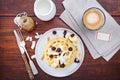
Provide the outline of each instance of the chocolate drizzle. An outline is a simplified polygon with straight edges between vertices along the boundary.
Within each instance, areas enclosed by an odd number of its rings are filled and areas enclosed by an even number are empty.
[[[59,64],[60,68],[64,68],[65,66],[65,64],[63,63],[61,64],[59,59]]]
[[[68,50],[71,51],[74,49],[71,47],[69,47]]]
[[[77,63],[79,63],[80,62],[78,58],[75,58],[74,62]]]
[[[57,48],[56,52],[61,52],[61,48]]]
[[[58,33],[55,31],[53,31],[53,34],[56,35]]]
[[[54,47],[51,48],[53,51],[57,49]]]
[[[65,31],[64,29],[63,35],[64,39],[67,33],[66,29]]]
[[[62,55],[65,56],[65,53]]]
[[[57,54],[60,56],[61,54],[62,53]]]
[[[75,35],[76,34],[71,34],[71,37],[74,37]]]
[[[53,58],[53,55],[49,55],[50,58]]]

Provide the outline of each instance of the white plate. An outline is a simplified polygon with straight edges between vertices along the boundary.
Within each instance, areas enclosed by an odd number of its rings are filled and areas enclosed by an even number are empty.
[[[81,53],[80,62],[78,63],[74,63],[69,66],[69,67],[58,70],[48,66],[45,60],[42,60],[40,59],[43,53],[44,53],[44,49],[47,42],[47,38],[50,37],[50,39],[56,38],[59,37],[63,37],[63,33],[65,29],[67,32],[68,33],[72,33],[76,34],[74,32],[65,28],[54,28],[49,30],[43,34],[42,38],[39,39],[36,46],[35,52],[36,60],[40,68],[46,73],[52,76],[57,77],[64,77],[70,75],[76,71],[78,70],[82,63],[84,58],[84,47],[82,42],[80,38],[80,44],[81,45],[77,46],[79,51],[81,51],[82,55]],[[56,35],[52,35],[54,34],[51,32],[55,31],[58,33]]]

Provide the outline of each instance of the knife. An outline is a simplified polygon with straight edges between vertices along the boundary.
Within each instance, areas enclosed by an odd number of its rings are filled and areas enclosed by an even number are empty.
[[[30,79],[33,80],[34,78],[32,71],[28,62],[28,60],[25,53],[24,49],[19,45],[19,40],[18,35],[16,31],[17,30],[12,31],[14,32],[18,46],[22,57],[25,64],[26,69],[28,73]]]

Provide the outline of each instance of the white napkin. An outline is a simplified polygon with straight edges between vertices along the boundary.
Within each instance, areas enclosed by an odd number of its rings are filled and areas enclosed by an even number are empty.
[[[120,44],[119,41],[120,43],[120,38],[119,38],[120,36],[119,31],[120,33],[120,28],[118,27],[120,27],[112,17],[106,12],[96,0],[64,0],[63,4],[66,10],[61,14],[60,18],[66,23],[75,31],[80,35],[87,47],[91,54],[94,59],[96,59],[100,57],[101,56],[103,56],[104,59],[108,61],[119,49]],[[91,31],[87,29],[83,26],[82,20],[82,16],[85,10],[86,10],[91,7],[95,7],[99,8],[105,13],[106,19],[105,25],[100,29],[95,31]],[[109,34],[111,34],[111,40],[108,42],[104,41],[98,40],[97,41],[95,37],[97,32],[101,32]]]

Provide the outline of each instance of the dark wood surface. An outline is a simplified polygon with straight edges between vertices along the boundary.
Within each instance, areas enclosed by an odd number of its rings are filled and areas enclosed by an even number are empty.
[[[22,32],[25,39],[27,35],[34,37],[35,33],[37,32],[41,34],[48,30],[52,28],[59,27],[68,28],[69,30],[69,27],[59,19],[59,15],[63,12],[64,8],[63,9],[62,2],[64,0],[53,0],[55,3],[57,8],[57,12],[55,18],[50,21],[46,22],[44,22],[40,20],[34,15],[33,8],[35,0],[0,0],[0,80],[29,80],[29,77],[26,70],[16,42],[15,35],[14,37],[13,31],[14,29],[18,29],[18,27],[14,24],[13,20],[16,15],[17,14],[21,12],[26,11],[30,17],[31,16],[36,22],[37,20],[38,24],[35,30],[29,33],[24,31],[22,31]],[[67,77],[61,78],[56,78],[48,75],[41,70],[35,60],[33,60],[39,72],[39,74],[35,76],[35,80],[77,80],[120,80],[120,50],[117,52],[109,62],[107,62],[102,58],[100,58],[96,60],[93,59],[89,53],[89,52],[85,45],[85,56],[84,61],[81,67],[73,74]],[[103,7],[113,16],[116,21],[120,24],[120,0],[98,0]],[[30,55],[32,55],[34,54],[34,50],[30,49],[31,42],[26,42],[26,46],[28,51]],[[33,38],[36,42],[37,40]]]

